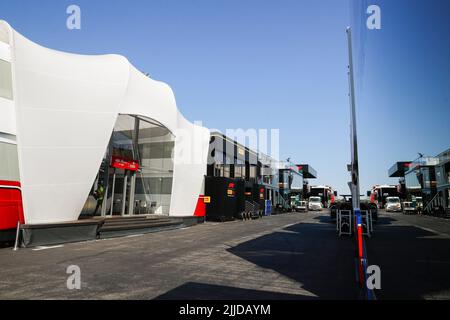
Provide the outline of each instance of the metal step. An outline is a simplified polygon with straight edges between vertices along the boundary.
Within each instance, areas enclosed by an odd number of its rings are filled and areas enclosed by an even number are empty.
[[[168,216],[164,215],[135,215],[131,216],[115,216],[102,218],[107,221],[116,221],[135,220],[140,220],[147,219],[145,220],[154,219],[160,219],[169,218]]]
[[[169,222],[173,221],[173,219],[167,218],[147,218],[143,217],[145,218],[130,219],[132,218],[117,219],[111,220],[113,219],[108,219],[104,220],[104,222],[103,226],[125,225],[142,224],[154,223],[161,222]]]
[[[100,229],[100,233],[106,231],[112,231],[130,229],[148,228],[161,226],[172,225],[177,225],[182,223],[178,221],[157,221],[159,222],[140,223],[128,224],[130,223],[125,224],[105,225],[103,225]]]
[[[107,218],[99,230],[99,238],[109,238],[135,234],[155,232],[164,230],[180,228],[184,226],[183,219],[163,217],[120,217],[116,218]]]

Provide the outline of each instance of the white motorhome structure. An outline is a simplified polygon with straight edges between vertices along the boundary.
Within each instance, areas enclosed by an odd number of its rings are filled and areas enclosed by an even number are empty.
[[[61,225],[60,236],[77,224],[63,225],[78,220],[83,211],[92,215],[97,202],[92,196],[101,186],[104,191],[103,201],[95,214],[100,217],[116,216],[159,215],[170,217],[191,217],[204,215],[201,204],[209,141],[209,131],[186,120],[178,110],[173,93],[168,85],[151,79],[131,65],[126,58],[118,55],[86,56],[55,51],[43,47],[27,39],[10,27],[8,23],[0,20],[0,230],[14,230],[18,221],[43,235],[49,226]]]

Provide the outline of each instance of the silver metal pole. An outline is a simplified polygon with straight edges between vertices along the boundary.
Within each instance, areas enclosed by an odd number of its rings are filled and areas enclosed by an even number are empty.
[[[134,202],[135,195],[135,191],[136,175],[134,172],[130,171],[130,186],[129,195],[128,206],[129,204],[128,211],[128,215],[133,215],[134,213],[134,206],[135,200]]]
[[[351,163],[350,167],[351,177],[351,182],[349,183],[351,187],[353,211],[355,216],[355,219],[350,218],[350,222],[355,221],[354,228],[356,236],[358,248],[358,267],[360,274],[364,274],[364,278],[360,280],[364,283],[359,284],[365,287],[364,291],[367,299],[371,300],[372,291],[368,289],[365,283],[366,275],[367,258],[364,251],[364,241],[362,233],[361,235],[362,216],[360,208],[360,193],[359,176],[358,153],[356,117],[356,104],[355,99],[354,76],[352,45],[352,34],[351,29],[349,26],[347,30],[349,58],[349,84],[350,92],[349,94],[351,118]],[[367,215],[366,218],[366,222],[367,234],[370,235],[369,225],[368,227]]]
[[[121,215],[123,216],[125,215],[126,203],[126,197],[128,177],[127,170],[125,170],[124,173],[123,191],[122,198],[122,208]]]
[[[116,179],[116,170],[114,167],[113,176],[112,188],[111,199],[110,215],[112,218],[113,214],[114,200],[115,187]]]
[[[105,217],[106,215],[106,211],[107,201],[109,189],[109,185],[107,185],[104,191],[104,199],[102,203],[101,214],[102,217]]]
[[[356,106],[355,99],[354,78],[353,58],[352,47],[352,36],[351,29],[349,26],[346,31],[347,31],[348,42],[349,60],[349,84],[350,90],[349,97],[350,101],[351,123],[351,184],[352,202],[354,210],[360,210],[360,194],[359,177],[358,154],[357,136],[356,117]]]
[[[18,221],[17,226],[16,233],[15,244],[13,250],[13,251],[17,251],[18,250],[18,246],[20,233],[20,221]]]

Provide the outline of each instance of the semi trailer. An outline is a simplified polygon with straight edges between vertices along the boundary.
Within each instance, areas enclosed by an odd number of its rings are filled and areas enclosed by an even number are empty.
[[[387,202],[387,198],[390,197],[400,197],[399,187],[396,185],[377,185],[372,188],[372,190],[368,192],[367,196],[370,197],[370,202],[377,205],[378,208],[381,209],[385,208]]]
[[[332,187],[328,186],[311,186],[309,189],[308,196],[309,198],[314,197],[320,197],[320,200],[322,204],[323,208],[329,208],[335,201],[337,194],[337,192],[333,191]]]

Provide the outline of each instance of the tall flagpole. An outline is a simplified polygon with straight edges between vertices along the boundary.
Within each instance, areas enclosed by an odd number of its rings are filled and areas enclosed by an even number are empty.
[[[349,26],[347,30],[349,58],[349,69],[348,73],[349,77],[349,95],[351,119],[351,165],[348,167],[351,174],[351,181],[349,184],[351,190],[353,211],[355,226],[355,230],[357,250],[357,255],[356,253],[358,277],[363,296],[367,299],[372,300],[374,296],[373,292],[367,288],[366,279],[367,281],[367,258],[365,250],[365,245],[363,235],[363,229],[362,216],[360,208],[360,192],[359,177],[358,152],[356,118],[356,105],[355,100],[354,75],[352,45],[352,34],[351,29]]]
[[[353,64],[352,41],[352,34],[351,29],[349,26],[346,31],[347,31],[348,42],[349,60],[349,91],[350,89],[349,97],[350,102],[351,124],[351,167],[350,165],[351,179],[350,186],[352,197],[352,202],[354,210],[360,210],[360,193],[359,178],[358,155],[357,135],[356,118],[355,93],[354,86],[354,71]]]

